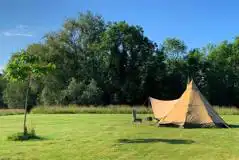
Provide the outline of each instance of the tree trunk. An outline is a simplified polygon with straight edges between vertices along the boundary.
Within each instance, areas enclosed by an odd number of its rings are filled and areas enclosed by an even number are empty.
[[[28,100],[28,96],[30,87],[30,83],[31,79],[29,75],[28,81],[26,94],[25,101],[25,105],[24,109],[25,107],[24,116],[24,123],[23,127],[24,131],[24,135],[28,134],[27,133],[26,118],[27,118],[26,115],[27,117],[27,112]]]

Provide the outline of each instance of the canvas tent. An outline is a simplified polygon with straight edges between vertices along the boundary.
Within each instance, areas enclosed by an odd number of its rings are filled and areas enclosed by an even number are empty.
[[[159,100],[151,97],[149,98],[152,108],[155,118],[160,119],[166,116],[169,112],[173,108],[177,101],[177,99],[175,100]]]
[[[164,103],[159,103],[163,101],[158,100],[150,99],[153,111],[154,114],[156,118],[161,117],[160,122],[159,120],[159,125],[173,126],[177,126],[186,128],[197,127],[223,127],[227,128],[228,126],[224,121],[216,112],[213,108],[201,93],[194,82],[192,80],[187,86],[187,87],[185,91],[179,99],[172,101],[164,101]],[[158,105],[156,105],[156,102],[158,102]]]

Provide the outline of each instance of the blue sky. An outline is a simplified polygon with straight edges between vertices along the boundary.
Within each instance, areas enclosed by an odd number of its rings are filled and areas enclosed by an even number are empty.
[[[106,21],[114,21],[125,20],[131,24],[136,24],[143,27],[147,36],[152,40],[158,43],[162,42],[167,37],[177,37],[185,41],[189,48],[205,46],[208,43],[218,43],[224,40],[232,41],[235,36],[239,35],[239,13],[238,15],[239,0],[233,0],[222,1],[212,0],[180,0],[107,0],[0,0],[0,68],[6,64],[12,53],[24,48],[29,44],[40,41],[45,34],[51,31],[55,31],[59,29],[63,23],[64,20],[69,17],[76,17],[79,12],[84,12],[88,10],[102,15]]]

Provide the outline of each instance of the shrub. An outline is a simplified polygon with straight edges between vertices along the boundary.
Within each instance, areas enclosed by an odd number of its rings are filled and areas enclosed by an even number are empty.
[[[67,88],[63,91],[64,101],[66,101],[66,103],[79,104],[81,100],[81,96],[84,89],[85,91],[86,86],[85,84],[81,82],[77,82],[75,78],[72,78]]]
[[[62,94],[62,89],[63,89],[65,84],[61,81],[64,81],[61,79],[57,79],[57,76],[55,75],[49,75],[44,78],[44,79],[42,91],[40,92],[39,99],[41,104],[48,105],[52,105],[61,104],[63,95]]]
[[[81,98],[82,103],[81,101],[81,103],[86,104],[101,104],[101,97],[103,93],[103,91],[97,86],[97,82],[96,81],[92,79],[89,84],[88,84],[86,88],[83,92]]]
[[[42,91],[41,96],[41,100],[40,98],[41,103],[43,103],[45,105],[50,105],[59,104],[61,101],[61,92],[59,90],[53,89],[47,86],[45,86]]]
[[[6,87],[3,93],[3,97],[4,103],[8,105],[8,108],[24,108],[25,99],[26,91],[26,85],[28,85],[24,82],[9,82],[6,86]],[[36,95],[31,89],[29,95],[28,109],[30,110],[32,107],[32,106],[36,105]]]
[[[84,82],[77,82],[75,78],[72,78],[66,90],[63,91],[64,98],[64,102],[65,101],[71,104],[101,104],[101,100],[103,91],[98,87],[96,81],[92,79],[89,84],[87,84]]]
[[[3,97],[4,103],[8,104],[8,107],[11,108],[24,108],[25,91],[25,84],[20,82],[15,82],[17,83],[8,83],[3,93]]]

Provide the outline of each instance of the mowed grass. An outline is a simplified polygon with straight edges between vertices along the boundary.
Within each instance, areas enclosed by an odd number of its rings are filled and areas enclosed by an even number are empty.
[[[22,130],[22,125],[23,115],[5,116],[0,116],[0,160],[7,160],[14,159],[22,160],[26,159],[33,160],[84,160],[139,160],[162,159],[164,160],[171,159],[194,159],[209,160],[213,159],[220,160],[230,160],[239,159],[239,128],[223,129],[190,129],[168,128],[159,128],[154,125],[146,123],[136,125],[131,123],[131,114],[52,114],[31,114],[28,118],[28,126],[36,128],[36,134],[43,137],[44,139],[35,141],[13,142],[7,140],[7,136]],[[233,115],[226,115],[222,117],[230,124],[239,125],[239,116]],[[139,115],[143,118],[149,115]]]

